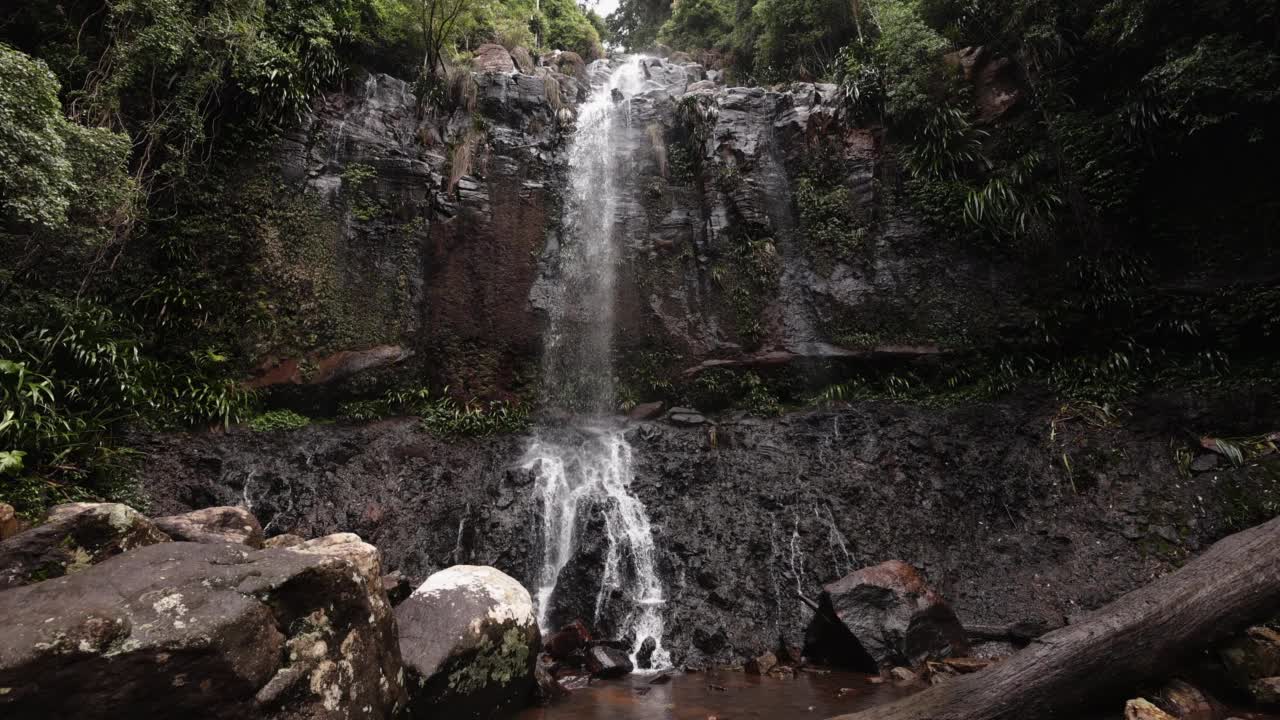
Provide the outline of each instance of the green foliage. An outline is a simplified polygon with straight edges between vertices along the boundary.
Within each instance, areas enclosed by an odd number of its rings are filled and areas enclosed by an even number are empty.
[[[661,27],[658,38],[660,42],[678,50],[696,50],[713,48],[723,43],[732,31],[732,9],[727,0],[681,0],[674,7],[671,16]]]
[[[287,409],[278,409],[259,414],[250,419],[247,423],[250,429],[260,432],[288,430],[294,430],[309,426],[312,422],[311,418]]]
[[[650,47],[656,42],[660,29],[671,13],[671,0],[620,0],[617,10],[609,15],[606,21],[611,38],[631,52],[641,51]]]
[[[102,240],[102,231],[123,222],[131,212],[135,188],[127,170],[129,138],[102,128],[88,128],[66,120],[58,99],[59,85],[46,64],[0,43],[0,213],[4,226],[17,230],[44,231],[66,229],[69,222],[75,223],[70,230],[80,241]]]
[[[856,28],[853,13],[854,4],[844,0],[757,0],[752,10],[752,19],[759,34],[754,46],[753,69],[757,78],[768,83],[794,79],[816,79],[829,77],[833,71],[839,50],[855,36]]]
[[[416,416],[420,419],[425,430],[443,436],[474,437],[523,432],[530,423],[528,410],[520,404],[500,401],[484,403],[473,401],[459,403],[448,395],[448,387],[438,396],[425,387],[388,390],[380,399],[351,401],[343,404],[339,411],[339,416],[350,421],[366,421],[396,416]]]
[[[595,25],[573,0],[542,0],[542,12],[546,19],[546,35],[543,42],[547,47],[575,52],[588,62],[603,56],[604,52],[599,33]]]

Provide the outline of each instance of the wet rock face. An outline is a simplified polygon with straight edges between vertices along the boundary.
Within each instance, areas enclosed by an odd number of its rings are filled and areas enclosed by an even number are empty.
[[[335,535],[311,541],[295,548],[258,551],[226,544],[164,543],[136,549],[75,574],[0,593],[0,612],[6,620],[0,636],[0,713],[7,718],[171,718],[175,717],[322,718],[390,717],[403,703],[399,657],[390,608],[377,582],[378,551],[351,535]]]
[[[405,666],[411,713],[423,717],[487,718],[499,716],[524,705],[531,697],[536,684],[534,673],[541,642],[529,593],[515,580],[492,567],[457,565],[432,575],[395,609]]]
[[[888,561],[878,565],[861,569],[823,587],[819,612],[810,626],[809,633],[815,645],[826,646],[811,653],[807,647],[805,655],[816,656],[825,652],[840,653],[840,639],[852,639],[874,663],[874,667],[858,669],[871,670],[899,665],[916,666],[927,660],[966,655],[969,649],[965,633],[956,615],[937,591],[927,585],[916,569],[900,561]],[[831,638],[823,636],[839,630],[832,627],[838,624],[848,631]]]
[[[72,503],[54,507],[44,524],[17,534],[0,543],[0,590],[10,588],[78,572],[116,555],[136,548],[168,541],[170,537],[136,511],[124,505],[111,503]]]
[[[1102,430],[1061,422],[1053,440],[1047,430],[1059,406],[1026,398],[942,409],[875,402],[766,420],[721,420],[713,443],[706,428],[639,422],[631,433],[636,475],[631,484],[653,521],[659,573],[666,591],[664,644],[677,664],[729,663],[801,643],[814,614],[795,594],[817,599],[823,586],[867,565],[895,557],[921,569],[966,624],[1009,626],[1021,622],[1057,628],[1069,616],[1095,608],[1173,568],[1185,555],[1224,535],[1236,524],[1238,497],[1265,497],[1262,481],[1226,467],[1180,479],[1168,443],[1189,428],[1213,428],[1245,435],[1278,422],[1274,406],[1231,402],[1239,417],[1202,402],[1160,398],[1136,407],[1131,426]],[[528,474],[513,472],[525,451],[523,438],[502,436],[451,443],[425,434],[414,421],[392,421],[362,426],[318,426],[285,433],[157,436],[137,442],[147,457],[140,476],[157,513],[176,514],[198,507],[250,502],[271,536],[288,533],[311,537],[352,529],[382,550],[385,564],[419,584],[434,572],[458,563],[494,566],[529,587],[538,585],[542,552],[538,500]],[[600,588],[598,575],[571,593],[588,614],[578,615],[590,625]],[[1070,480],[1059,468],[1064,447],[1070,454],[1076,475]],[[1179,528],[1179,542],[1171,544],[1156,533],[1164,526]]]

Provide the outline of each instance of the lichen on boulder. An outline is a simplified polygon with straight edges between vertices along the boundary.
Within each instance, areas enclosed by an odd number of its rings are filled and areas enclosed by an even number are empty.
[[[432,575],[395,609],[413,717],[488,718],[517,708],[529,700],[535,686],[534,669],[541,642],[529,592],[506,574],[490,567],[457,565]]]

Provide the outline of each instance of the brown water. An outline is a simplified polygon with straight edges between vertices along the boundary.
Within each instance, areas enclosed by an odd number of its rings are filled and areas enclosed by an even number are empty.
[[[668,683],[651,685],[652,676],[634,675],[615,681],[596,681],[547,707],[530,709],[517,716],[518,720],[709,720],[785,720],[792,718],[821,720],[838,714],[857,711],[892,701],[912,692],[889,683],[873,684],[867,675],[835,672],[821,674],[802,672],[791,678],[759,677],[731,670],[675,675]]]

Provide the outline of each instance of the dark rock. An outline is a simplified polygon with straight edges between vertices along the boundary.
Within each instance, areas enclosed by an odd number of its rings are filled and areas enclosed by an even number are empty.
[[[73,503],[56,506],[43,524],[0,541],[0,590],[75,573],[128,550],[169,541],[169,537],[139,513],[125,505],[110,503]]]
[[[769,674],[778,664],[778,659],[772,652],[767,652],[748,660],[744,667],[744,671],[748,674],[759,675],[763,676]]]
[[[536,686],[535,691],[538,702],[546,704],[554,701],[569,694],[569,690],[556,678],[554,671],[554,661],[548,656],[544,654],[539,657],[534,669],[534,674]]]
[[[514,72],[516,67],[512,56],[503,46],[495,44],[482,44],[475,49],[471,66],[476,72],[491,73],[509,73]]]
[[[342,718],[391,717],[404,702],[392,612],[380,589],[378,551],[351,534],[316,539],[297,548],[256,551],[233,545],[165,543],[133,550],[76,574],[0,593],[0,688],[0,715],[12,719],[70,717],[97,720],[112,718]]]
[[[586,667],[593,677],[602,678],[613,678],[625,675],[633,671],[633,665],[626,652],[620,649],[606,645],[595,645],[586,650]]]
[[[639,649],[636,654],[636,664],[639,670],[647,670],[652,668],[652,657],[657,648],[656,640],[652,637],[646,637],[641,644]]]
[[[927,660],[968,654],[967,637],[955,614],[938,593],[928,586],[915,568],[900,561],[889,561],[878,565],[861,569],[836,582],[824,586],[820,602],[821,611],[815,618],[815,635],[830,634],[831,618],[837,619],[867,655],[880,667],[899,665],[915,666]]]
[[[555,660],[565,660],[573,654],[586,648],[591,643],[591,635],[585,623],[580,619],[576,619],[553,634],[548,638],[544,645],[546,653]]]
[[[500,716],[522,706],[536,687],[535,668],[540,647],[540,637],[528,591],[510,577],[491,567],[458,565],[433,574],[395,609],[410,701],[409,709],[414,716],[483,718]]]
[[[402,575],[399,570],[385,575],[381,579],[381,583],[383,588],[387,595],[389,601],[393,607],[398,605],[410,596],[413,588],[411,584],[407,578]]]
[[[211,543],[240,543],[256,549],[264,548],[262,527],[251,513],[240,507],[212,507],[180,515],[155,518],[151,522],[176,541]]]

